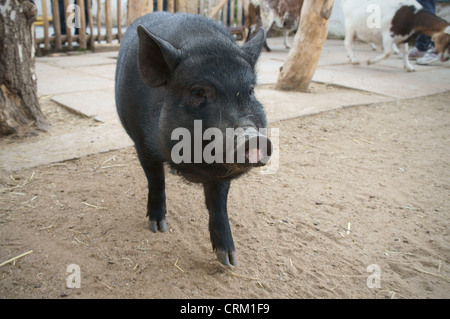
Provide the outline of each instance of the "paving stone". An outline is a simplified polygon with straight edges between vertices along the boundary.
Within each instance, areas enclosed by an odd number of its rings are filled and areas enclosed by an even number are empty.
[[[402,69],[395,70],[391,67],[380,65],[335,65],[321,67],[317,69],[313,77],[313,81],[343,86],[398,98],[411,98],[429,95],[447,91],[450,89],[450,70],[446,68],[434,68],[427,71],[407,72]]]
[[[370,94],[366,92],[349,90],[343,91],[338,91],[332,90],[328,93],[317,94],[286,91],[281,91],[269,88],[257,88],[256,95],[263,105],[266,113],[268,122],[275,122],[295,118],[300,116],[309,115],[332,110],[344,107],[382,102],[395,99],[386,96],[374,94]]]
[[[4,145],[0,154],[1,169],[9,171],[14,171],[23,168],[29,168],[82,157],[93,154],[119,149],[133,145],[133,143],[121,126],[117,125],[102,125],[71,133],[53,136],[33,142],[21,144]]]
[[[79,113],[87,117],[95,117],[102,114],[107,113],[115,112],[116,108],[115,107],[114,90],[111,88],[105,89],[83,91],[78,91],[72,93],[53,95],[52,100],[63,105],[74,112]]]
[[[108,79],[79,72],[75,70],[60,68],[44,63],[36,63],[37,87],[39,96],[46,95],[62,94],[87,90],[97,90],[107,88],[114,89],[114,78]]]

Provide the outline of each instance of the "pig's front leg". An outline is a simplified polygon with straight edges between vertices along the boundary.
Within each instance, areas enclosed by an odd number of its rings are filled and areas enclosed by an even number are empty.
[[[227,213],[227,198],[230,185],[230,181],[215,181],[217,182],[205,183],[204,188],[206,204],[209,212],[209,226],[210,234],[213,250],[215,250],[218,260],[223,264],[227,266],[232,265],[236,266],[235,250]]]
[[[147,178],[148,184],[148,191],[147,214],[150,224],[150,230],[155,233],[158,231],[164,232],[167,230],[166,217],[165,177],[164,174],[163,163],[156,161],[150,161],[138,151],[139,158]]]

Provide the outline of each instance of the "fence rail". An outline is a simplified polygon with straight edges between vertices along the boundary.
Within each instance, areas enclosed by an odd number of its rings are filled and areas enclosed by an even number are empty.
[[[94,51],[107,47],[117,48],[127,27],[137,18],[143,15],[154,11],[185,12],[197,13],[219,21],[240,39],[245,38],[246,31],[243,25],[245,18],[246,6],[249,0],[40,0],[40,7],[38,1],[38,18],[35,24],[35,42],[38,55],[43,55],[49,52],[68,51],[77,49]]]

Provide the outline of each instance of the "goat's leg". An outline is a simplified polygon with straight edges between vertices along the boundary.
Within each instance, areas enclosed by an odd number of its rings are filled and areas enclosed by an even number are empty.
[[[367,64],[374,64],[379,62],[384,59],[388,58],[390,56],[391,52],[390,51],[392,50],[386,50],[383,52],[384,53],[373,58],[370,58],[367,62]]]
[[[288,42],[289,31],[287,30],[285,30],[284,33],[284,44],[286,49],[290,49],[290,46]]]
[[[392,45],[392,51],[395,55],[399,55],[400,53],[400,52],[396,44],[394,42]],[[376,51],[377,50],[377,46],[373,43],[371,43],[371,47],[373,51]]]
[[[272,26],[275,20],[273,19],[272,15],[269,15],[266,20],[266,21],[262,23],[262,27],[265,29],[266,33],[268,33]],[[264,43],[264,48],[267,52],[271,52],[271,50],[267,43],[267,38]]]
[[[393,42],[392,39],[389,34],[385,33],[383,33],[383,50],[384,50],[382,54],[377,56],[373,58],[370,58],[367,62],[367,64],[374,64],[380,62],[380,61],[389,57],[392,51],[392,46]]]
[[[352,64],[359,64],[359,61],[356,60],[354,55],[353,48],[353,43],[355,35],[355,33],[352,29],[348,28],[346,28],[346,33],[344,43],[347,53],[349,59]]]
[[[392,50],[395,55],[399,55],[400,53],[400,52],[395,42],[394,44],[393,42],[392,46]]]
[[[409,46],[407,42],[405,42],[404,45],[404,51],[403,55],[404,69],[408,70],[406,71],[409,72],[414,72],[415,70],[414,66],[410,63],[409,58]]]

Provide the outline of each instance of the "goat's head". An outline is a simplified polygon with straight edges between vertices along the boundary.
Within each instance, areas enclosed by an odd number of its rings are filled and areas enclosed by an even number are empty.
[[[444,62],[450,58],[450,26],[448,26],[441,32],[435,33],[432,38],[435,44],[436,52],[441,55],[441,59],[443,63]]]

